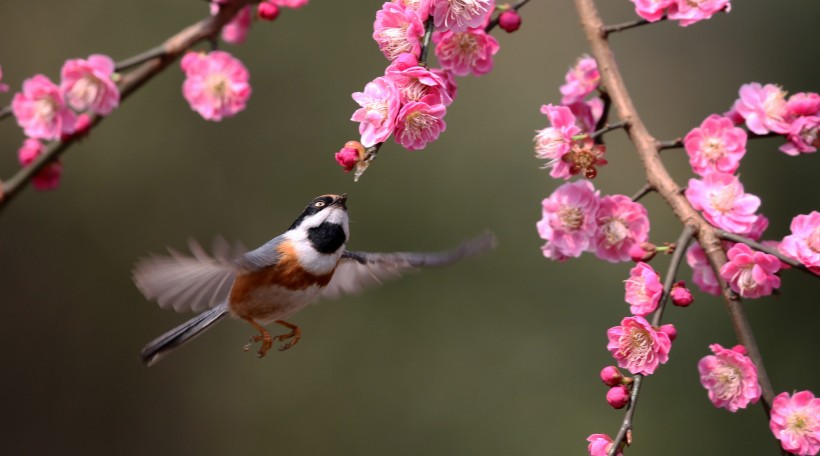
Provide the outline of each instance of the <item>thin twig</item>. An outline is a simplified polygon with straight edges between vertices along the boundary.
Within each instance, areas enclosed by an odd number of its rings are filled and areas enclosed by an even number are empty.
[[[602,32],[604,37],[607,37],[609,34],[623,31],[645,25],[665,21],[667,18],[666,14],[658,20],[654,22],[651,22],[645,19],[640,19],[632,21],[611,25],[602,27]]]
[[[489,33],[491,30],[497,26],[499,22],[499,18],[497,17],[492,19],[485,28],[485,32]],[[531,0],[520,0],[520,1],[510,6],[510,8],[517,11],[520,8],[529,2]]]
[[[131,57],[125,59],[115,64],[115,71],[120,72],[124,71],[141,64],[149,60],[163,56],[166,51],[165,47],[161,45]]]
[[[631,198],[632,201],[637,202],[649,193],[653,191],[654,191],[654,187],[650,184],[646,183],[641,189],[634,194]]]
[[[658,151],[676,148],[680,148],[684,146],[683,139],[681,138],[676,138],[676,139],[665,141],[656,141],[656,147]]]
[[[430,15],[425,24],[425,32],[422,43],[419,60],[419,65],[423,67],[427,67],[427,56],[428,56],[431,39],[434,28],[434,19],[432,15]]]
[[[611,124],[607,124],[590,135],[594,139],[595,139],[604,134],[613,130],[624,128],[628,125],[626,121],[620,121]]]
[[[11,104],[0,109],[0,120],[2,120],[12,114],[12,109]]]
[[[754,249],[777,257],[782,262],[794,268],[810,274],[816,277],[820,278],[820,275],[815,274],[802,263],[781,253],[777,250],[761,244],[751,239],[719,229],[716,230],[718,236],[722,239],[738,243],[742,243]]]

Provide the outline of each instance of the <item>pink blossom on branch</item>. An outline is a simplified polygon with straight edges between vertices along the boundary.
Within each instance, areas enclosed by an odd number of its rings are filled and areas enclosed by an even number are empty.
[[[401,6],[407,9],[415,11],[419,17],[419,19],[423,22],[427,20],[430,14],[433,0],[391,0],[392,2]]]
[[[370,147],[389,138],[395,128],[396,120],[400,105],[398,89],[390,78],[379,77],[365,86],[364,92],[357,92],[352,94],[352,98],[361,106],[352,116],[351,120],[360,122],[359,131],[361,135],[361,143],[366,147]]]
[[[87,60],[79,59],[66,60],[61,71],[61,87],[67,104],[76,111],[84,111],[88,110],[99,115],[107,115],[119,106],[120,95],[117,86],[113,80],[113,76],[115,69],[114,61],[106,55],[93,54]]]
[[[700,290],[706,293],[717,296],[721,295],[721,290],[720,283],[711,266],[705,253],[698,243],[693,243],[688,249],[686,253],[687,264],[692,268],[692,281],[697,285]]]
[[[39,191],[46,191],[56,189],[59,185],[63,169],[62,163],[58,161],[52,161],[38,172],[32,179],[32,184],[35,189]],[[23,145],[18,152],[18,159],[21,166],[25,167],[30,165],[39,156],[45,151],[43,145],[39,140],[29,138],[24,141]]]
[[[594,253],[597,257],[610,262],[616,262],[631,261],[630,250],[634,244],[641,244],[647,240],[650,227],[647,211],[644,206],[624,195],[611,195],[602,197],[596,217],[597,227],[595,237]]]
[[[421,38],[424,33],[424,26],[417,13],[413,10],[388,1],[376,14],[374,25],[373,39],[378,43],[380,49],[387,59],[391,61],[403,53],[411,53],[418,58],[421,48]]]
[[[780,288],[781,280],[776,274],[780,269],[781,263],[777,257],[762,252],[754,251],[746,245],[738,243],[727,251],[728,261],[720,270],[721,277],[728,282],[733,291],[746,298],[755,298],[772,294],[773,289]]]
[[[801,391],[790,395],[785,392],[776,396],[772,404],[770,427],[774,435],[781,443],[782,449],[800,456],[817,455],[820,450],[820,398],[816,398],[810,391]]]
[[[650,22],[658,22],[666,13],[667,8],[674,4],[676,0],[631,0],[635,7],[636,14]]]
[[[583,55],[576,63],[565,75],[565,84],[560,87],[560,91],[563,96],[561,103],[565,105],[581,101],[588,95],[597,89],[600,79],[600,73],[595,59],[587,55]]]
[[[630,311],[633,315],[644,316],[648,315],[656,310],[663,292],[663,285],[657,272],[649,265],[640,261],[635,267],[630,270],[630,277],[625,282],[625,301],[630,304]]]
[[[804,116],[815,116],[820,115],[820,94],[809,92],[800,92],[792,95],[788,98],[786,105],[786,110],[788,118],[796,118]]]
[[[810,153],[815,152],[820,145],[820,137],[817,136],[820,129],[820,116],[811,115],[798,118],[791,123],[789,131],[786,135],[788,142],[780,147],[779,150],[789,155],[794,156],[804,153]]]
[[[541,106],[541,112],[546,115],[551,126],[538,131],[534,139],[536,157],[550,160],[543,168],[551,168],[550,177],[567,179],[571,177],[569,164],[562,159],[569,152],[573,137],[582,131],[576,124],[575,118],[569,109],[564,106],[555,106],[551,104]]]
[[[762,390],[758,382],[758,376],[756,367],[752,361],[746,354],[745,348],[739,345],[731,349],[727,349],[718,344],[713,344],[709,346],[714,355],[703,357],[698,363],[701,384],[707,389],[709,398],[716,407],[725,409],[734,412],[757,402],[762,394]]]
[[[445,107],[450,105],[452,101],[447,83],[437,74],[419,65],[418,58],[410,53],[404,53],[397,57],[385,70],[385,77],[389,78],[396,86],[400,95],[400,100],[402,104],[420,100],[428,95],[435,95]]]
[[[432,11],[436,28],[441,31],[450,30],[454,32],[462,32],[470,28],[481,27],[494,9],[495,5],[495,0],[433,0]]]
[[[762,85],[754,82],[742,85],[739,91],[739,98],[735,103],[733,109],[745,119],[747,127],[755,134],[762,135],[771,132],[782,134],[788,133],[789,125],[787,118],[788,114],[786,106],[785,92],[778,86],[771,84]]]
[[[12,103],[12,110],[19,125],[23,128],[24,132],[28,137],[47,140],[55,140],[60,138],[61,134],[73,134],[76,116],[66,105],[61,91],[58,86],[45,76],[39,74],[25,80],[23,84],[23,92],[15,94]]]
[[[181,61],[181,67],[187,76],[182,87],[183,94],[193,110],[197,111],[206,120],[220,121],[226,117],[231,117],[245,109],[247,101],[251,94],[251,87],[249,83],[249,73],[245,66],[240,61],[224,51],[213,51],[207,54],[192,52],[187,53]]]
[[[734,173],[739,166],[740,161],[746,152],[747,133],[742,129],[735,126],[731,119],[713,114],[706,118],[700,126],[690,131],[684,139],[685,148],[689,156],[690,165],[695,173],[702,176],[714,171],[726,173]]]
[[[670,6],[667,17],[671,20],[678,20],[680,25],[684,27],[709,18],[713,15],[724,10],[729,13],[731,6],[729,0],[675,0]]]
[[[746,235],[752,232],[758,222],[759,216],[755,214],[760,205],[760,199],[756,196],[745,193],[738,177],[730,174],[718,172],[713,172],[705,175],[702,179],[690,179],[688,187],[685,192],[686,197],[695,209],[702,211],[706,220],[717,227],[736,234]]]
[[[807,267],[815,274],[820,275],[820,212],[814,211],[806,215],[801,214],[793,218],[790,226],[791,230],[791,234],[785,237],[779,245],[779,250],[786,255],[799,261]]]
[[[435,53],[442,68],[452,71],[455,75],[465,76],[471,73],[476,76],[484,75],[493,69],[493,56],[499,51],[499,45],[496,39],[485,32],[483,28],[472,28],[462,32],[447,31],[434,33],[433,40],[436,44]]]
[[[540,237],[548,242],[541,248],[544,256],[553,260],[562,261],[572,257],[577,257],[590,248],[596,227],[595,216],[599,202],[599,193],[589,181],[581,180],[573,183],[566,183],[560,186],[547,198],[542,201],[542,218],[536,225]]]
[[[566,105],[575,117],[576,125],[580,128],[582,132],[591,133],[595,131],[597,125],[603,114],[603,100],[597,96],[586,101],[579,101]]]
[[[619,367],[625,368],[634,374],[651,375],[660,364],[665,364],[668,360],[668,355],[671,348],[671,341],[668,333],[673,332],[671,324],[658,329],[652,327],[642,316],[625,317],[621,322],[621,325],[611,328],[606,332],[609,340],[607,347],[618,363]]]
[[[605,434],[592,434],[586,439],[589,443],[588,450],[590,456],[607,456],[613,444],[613,439]],[[616,451],[615,456],[623,456],[623,452],[621,448]]]
[[[447,128],[443,118],[446,113],[446,108],[440,101],[437,95],[430,94],[418,101],[412,101],[404,105],[399,112],[394,135],[395,141],[406,149],[411,151],[425,148],[428,143],[435,141],[442,132]]]
[[[245,41],[252,23],[254,6],[248,5],[239,10],[233,18],[222,28],[221,37],[225,42],[233,44],[241,44]],[[211,14],[215,15],[219,12],[220,2],[214,0],[211,4]]]

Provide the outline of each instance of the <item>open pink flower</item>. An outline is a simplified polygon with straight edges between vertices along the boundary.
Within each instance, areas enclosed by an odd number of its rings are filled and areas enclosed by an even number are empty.
[[[66,60],[61,71],[61,87],[67,104],[76,111],[84,111],[88,110],[99,115],[107,115],[118,107],[120,96],[118,88],[112,78],[115,68],[115,64],[111,58],[105,55],[93,54],[87,60],[79,59]]]
[[[457,93],[458,89],[457,82],[455,76],[451,71],[440,68],[431,68],[430,72],[439,77],[444,83],[445,88],[448,95],[451,100],[455,100]]]
[[[811,115],[798,118],[791,123],[789,131],[787,135],[788,142],[780,147],[779,150],[789,155],[794,156],[804,153],[810,153],[815,152],[820,145],[820,137],[817,136],[820,129],[820,116]]]
[[[385,77],[389,78],[396,86],[400,95],[400,102],[404,104],[414,101],[419,101],[429,95],[435,95],[445,107],[452,103],[447,84],[439,75],[418,64],[418,58],[410,53],[405,53],[398,56],[385,70]]]
[[[589,181],[581,180],[573,183],[566,183],[560,186],[547,198],[542,201],[542,218],[536,225],[540,237],[547,241],[542,248],[544,256],[553,260],[562,261],[570,257],[578,257],[583,252],[589,249],[596,228],[595,217],[599,202],[599,193]]]
[[[590,456],[607,456],[613,444],[613,439],[605,434],[592,434],[586,439],[589,443],[588,450]],[[618,449],[615,454],[615,456],[623,456],[623,452],[622,449]]]
[[[419,19],[423,22],[428,19],[431,11],[432,0],[391,0],[392,2],[397,4],[405,8],[415,11],[419,17]]]
[[[470,28],[475,28],[483,25],[488,16],[493,12],[495,4],[495,0],[433,0],[433,6],[434,25],[441,31],[450,30],[454,32],[462,32]]]
[[[9,88],[9,86],[8,85],[1,82],[0,83],[0,92],[7,92]],[[2,67],[0,67],[0,82],[2,79]]]
[[[424,32],[424,26],[416,11],[401,6],[395,3],[386,2],[377,13],[374,25],[373,39],[378,43],[380,49],[387,59],[392,61],[402,53],[411,53],[417,57],[420,53],[421,45],[420,40]]]
[[[385,77],[378,77],[365,86],[364,92],[357,92],[352,94],[352,98],[362,107],[355,111],[351,119],[353,121],[360,122],[359,131],[361,135],[361,142],[364,147],[371,147],[377,143],[384,142],[393,132],[400,105],[398,90],[391,80]]]
[[[717,171],[725,173],[734,173],[739,166],[741,158],[746,154],[747,133],[742,129],[735,126],[731,119],[714,114],[706,118],[700,126],[690,131],[684,139],[685,148],[689,156],[690,165],[696,174],[703,176],[713,171]]]
[[[672,343],[667,332],[672,332],[673,325],[666,325],[659,329],[653,328],[642,316],[625,317],[621,322],[621,325],[608,329],[607,334],[609,340],[607,348],[618,362],[619,367],[627,369],[633,374],[651,375],[660,364],[665,364],[668,360],[668,356]]]
[[[585,97],[597,89],[600,79],[600,73],[598,69],[596,60],[588,55],[583,55],[576,63],[565,75],[565,84],[560,87],[560,91],[563,96],[561,103],[565,105],[580,101]]]
[[[809,92],[800,92],[792,95],[788,98],[786,105],[787,116],[790,118],[796,118],[804,116],[815,116],[820,115],[820,94]]]
[[[666,9],[670,6],[675,3],[676,0],[631,0],[635,6],[636,14],[650,22],[655,22],[661,19],[666,13]]]
[[[546,115],[551,126],[538,131],[534,139],[536,157],[550,160],[543,168],[551,168],[550,177],[567,179],[571,177],[569,164],[562,159],[569,152],[573,137],[581,132],[580,128],[576,125],[575,118],[568,107],[550,105],[541,106],[541,112]]]
[[[772,404],[770,427],[775,436],[781,443],[782,448],[787,451],[802,456],[810,456],[817,455],[820,450],[820,398],[816,398],[811,391],[799,391],[790,396],[786,391],[776,396]]]
[[[485,32],[483,28],[472,28],[462,32],[447,31],[434,33],[433,40],[436,44],[435,53],[442,68],[452,71],[455,75],[465,76],[471,73],[476,76],[480,76],[492,70],[493,64],[493,56],[499,51],[499,45],[496,39]]]
[[[603,100],[597,96],[586,101],[579,101],[566,105],[575,117],[576,125],[580,128],[582,132],[593,133],[599,120],[600,120],[603,114]]]
[[[779,246],[779,250],[786,255],[799,261],[809,268],[814,273],[820,275],[820,212],[814,211],[807,215],[798,215],[794,217],[791,223],[791,234],[785,237]]]
[[[781,264],[777,257],[762,252],[754,251],[746,245],[738,243],[728,250],[727,255],[729,260],[720,270],[721,277],[728,282],[731,288],[745,298],[755,298],[772,294],[773,289],[780,288],[781,280],[776,274],[781,269]]]
[[[63,169],[62,163],[58,160],[51,162],[39,171],[32,179],[32,184],[35,189],[41,191],[46,191],[56,189],[59,185]],[[18,152],[18,159],[21,166],[25,167],[30,165],[37,157],[43,153],[44,149],[42,144],[39,140],[29,138],[24,141],[23,145]]]
[[[690,179],[688,187],[685,192],[686,197],[695,209],[702,211],[705,219],[717,227],[738,234],[745,235],[751,233],[758,221],[759,216],[755,214],[760,204],[760,199],[756,196],[744,192],[743,186],[737,177],[726,173],[714,172],[705,175],[702,179]]]
[[[251,87],[249,83],[249,73],[244,65],[240,61],[224,51],[213,51],[207,54],[190,52],[184,56],[180,64],[186,75],[186,79],[183,84],[183,94],[193,110],[197,111],[206,120],[219,121],[226,117],[231,117],[245,109],[247,101],[251,94]]]
[[[630,304],[630,312],[634,315],[645,316],[655,311],[663,293],[663,286],[661,282],[660,277],[657,273],[649,264],[642,262],[638,262],[635,267],[630,270],[630,277],[625,282],[625,301]]]
[[[594,250],[597,257],[612,262],[631,261],[630,250],[634,244],[641,244],[647,240],[650,227],[647,211],[644,206],[624,195],[608,195],[601,199],[598,212],[596,216],[597,226]]]
[[[396,122],[394,137],[396,142],[411,151],[423,149],[429,143],[436,140],[441,133],[447,128],[443,119],[447,110],[436,95],[428,95],[419,101],[412,101],[404,105],[399,112]]]
[[[671,20],[678,20],[680,25],[684,27],[709,18],[716,13],[724,10],[728,13],[731,9],[730,0],[677,0],[670,5],[667,17]]]
[[[739,345],[731,349],[727,349],[718,344],[713,344],[709,346],[714,355],[705,356],[698,363],[701,384],[707,389],[709,398],[716,407],[725,409],[734,412],[758,401],[761,395],[762,390],[758,382],[758,376],[756,367],[752,361],[746,354],[745,348]]]
[[[60,139],[61,134],[73,134],[76,115],[66,106],[62,93],[57,85],[44,75],[39,74],[24,81],[22,93],[16,93],[12,102],[12,109],[18,123],[23,129],[25,134],[31,138],[50,140]]]
[[[786,106],[785,92],[778,86],[771,84],[762,85],[754,82],[742,85],[739,91],[739,98],[735,103],[733,109],[745,119],[747,127],[755,134],[762,135],[771,131],[780,134],[785,134],[789,132],[788,114]]]
[[[702,291],[709,294],[717,296],[721,294],[720,284],[707,258],[705,253],[698,243],[694,243],[687,249],[686,256],[688,265],[692,268],[692,280],[698,287]]]

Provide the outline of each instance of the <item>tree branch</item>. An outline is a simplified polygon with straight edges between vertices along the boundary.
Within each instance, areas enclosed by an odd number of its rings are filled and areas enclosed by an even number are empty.
[[[602,32],[605,38],[612,33],[623,31],[641,26],[664,21],[667,20],[667,16],[665,15],[658,20],[659,21],[651,22],[645,19],[641,19],[617,24],[602,27]]]
[[[756,250],[775,256],[782,262],[794,268],[810,274],[816,277],[820,278],[820,275],[815,274],[802,263],[794,259],[783,254],[779,251],[765,246],[751,239],[732,233],[723,230],[717,229],[717,234],[721,239],[738,243],[743,243]]]

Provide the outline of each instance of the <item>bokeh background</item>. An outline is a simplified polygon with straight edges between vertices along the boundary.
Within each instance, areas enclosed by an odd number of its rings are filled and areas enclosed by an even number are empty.
[[[587,49],[572,2],[534,0],[522,10],[524,28],[511,35],[496,30],[501,46],[492,74],[460,80],[459,95],[447,114],[447,133],[423,151],[409,153],[390,142],[358,184],[340,170],[331,156],[346,140],[356,138],[357,126],[348,120],[356,106],[349,96],[382,72],[386,63],[370,36],[378,1],[313,1],[300,11],[284,11],[275,23],[256,23],[244,46],[224,45],[250,68],[253,94],[246,111],[220,123],[208,123],[192,112],[181,95],[182,72],[175,65],[138,92],[66,157],[63,183],[56,192],[38,193],[29,188],[0,215],[0,358],[0,454],[201,454],[375,455],[448,454],[495,455],[584,454],[589,433],[616,433],[623,415],[607,406],[597,372],[611,362],[604,333],[627,313],[622,284],[630,265],[605,263],[587,255],[560,265],[543,259],[535,227],[542,199],[558,186],[532,154],[532,133],[547,124],[538,107],[560,99],[558,88],[568,67]],[[240,349],[254,331],[243,323],[228,321],[148,370],[136,357],[143,343],[191,316],[161,310],[143,299],[130,280],[131,265],[142,254],[184,247],[189,236],[206,243],[217,233],[255,247],[284,230],[312,196],[349,191],[353,249],[378,250],[438,250],[487,228],[498,233],[498,250],[446,270],[424,271],[358,296],[318,303],[291,319],[305,330],[296,348],[260,359]],[[708,115],[729,108],[743,82],[779,83],[790,92],[818,91],[819,2],[810,0],[736,2],[733,12],[684,29],[668,22],[611,37],[616,55],[637,107],[655,136],[667,140],[684,134]],[[697,293],[695,305],[665,314],[680,330],[668,363],[645,383],[629,455],[778,454],[759,405],[735,414],[713,408],[698,380],[696,364],[712,343],[736,343],[721,300]],[[57,80],[63,60],[102,52],[118,60],[150,48],[207,13],[205,1],[3,1],[0,5],[0,59],[5,81],[18,91],[23,80],[40,71]],[[817,280],[790,270],[784,273],[781,296],[745,302],[776,391],[820,390]],[[774,139],[753,141],[740,170],[747,191],[760,195],[771,224],[766,238],[782,239],[794,215],[819,209],[817,155],[787,157]],[[605,193],[631,194],[643,184],[642,170],[623,132],[608,135],[609,162],[594,183]],[[16,152],[24,136],[9,118],[0,127],[0,179],[17,172]],[[657,196],[648,196],[653,242],[674,241],[680,227]],[[634,19],[631,4],[625,0],[599,1],[608,24]],[[670,151],[663,156],[679,184],[691,177],[683,151]],[[667,257],[655,259],[655,268],[664,269]]]

